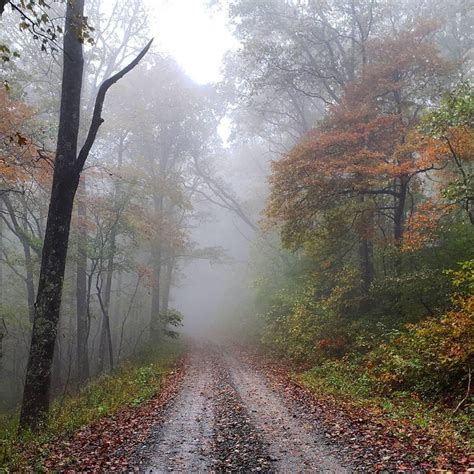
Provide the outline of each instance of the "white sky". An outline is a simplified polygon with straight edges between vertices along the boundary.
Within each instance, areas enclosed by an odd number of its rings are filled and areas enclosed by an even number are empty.
[[[191,78],[200,84],[219,80],[223,57],[226,52],[237,44],[227,25],[226,11],[215,7],[210,9],[207,5],[209,0],[148,0],[152,17],[149,23],[160,51],[171,54]]]

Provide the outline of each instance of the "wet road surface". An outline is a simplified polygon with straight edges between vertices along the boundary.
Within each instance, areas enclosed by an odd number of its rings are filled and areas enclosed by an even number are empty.
[[[337,457],[334,450],[327,445],[317,426],[300,420],[299,416],[287,402],[284,397],[266,383],[265,378],[235,347],[205,343],[195,344],[191,352],[187,369],[179,394],[166,412],[164,421],[154,428],[152,436],[142,448],[142,471],[147,472],[280,472],[344,472],[348,470]]]

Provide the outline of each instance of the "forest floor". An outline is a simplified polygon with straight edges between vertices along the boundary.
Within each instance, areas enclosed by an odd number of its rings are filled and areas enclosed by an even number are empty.
[[[77,471],[206,472],[315,472],[386,471],[431,471],[438,466],[460,472],[466,469],[466,459],[454,463],[435,450],[427,457],[429,439],[416,444],[411,437],[401,440],[390,433],[390,423],[382,423],[370,413],[354,409],[339,401],[321,398],[299,383],[289,369],[257,352],[230,343],[194,342],[190,344],[188,354],[163,381],[161,389],[155,397],[137,406],[126,406],[112,416],[108,416],[48,446],[48,454],[42,460],[42,467],[53,471]]]

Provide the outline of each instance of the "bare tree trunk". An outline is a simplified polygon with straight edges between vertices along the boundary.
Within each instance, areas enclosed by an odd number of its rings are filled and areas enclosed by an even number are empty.
[[[399,187],[396,198],[394,217],[394,239],[397,246],[401,244],[402,236],[403,238],[405,219],[405,210],[406,198],[408,186],[407,179],[403,176],[398,180],[400,181],[398,187]]]
[[[359,265],[362,278],[364,291],[367,293],[369,289],[374,277],[373,254],[373,243],[370,236],[371,234],[371,228],[373,225],[373,219],[372,214],[367,214],[371,211],[362,208],[362,217],[361,230],[362,236],[359,242]],[[363,207],[364,200],[365,200],[364,196],[360,196],[359,201]]]
[[[101,301],[101,307],[103,315],[101,331],[99,354],[101,359],[102,370],[103,368],[103,358],[105,354],[105,346],[108,345],[110,368],[113,369],[113,358],[112,335],[110,319],[110,307],[113,277],[115,253],[116,253],[116,243],[119,221],[118,217],[111,230],[110,239],[110,247],[108,253],[106,275],[106,283],[103,301]],[[118,171],[120,171],[123,162],[124,136],[120,138],[118,149]],[[120,211],[118,202],[121,188],[116,182],[114,193],[114,206],[118,216]]]
[[[27,292],[28,309],[29,319],[31,323],[33,323],[34,317],[35,291],[34,284],[33,269],[33,265],[31,255],[31,250],[29,245],[23,243],[23,248],[25,260],[25,266],[26,274],[25,281]]]
[[[41,270],[35,312],[35,316],[19,425],[20,431],[26,428],[37,430],[43,415],[48,411],[51,380],[51,368],[57,331],[71,219],[75,194],[78,186],[80,175],[103,120],[101,115],[106,94],[109,88],[137,65],[151,46],[151,41],[130,64],[102,84],[99,90],[88,135],[82,148],[77,155],[77,147],[83,67],[84,63],[82,43],[78,34],[83,24],[84,0],[77,0],[67,3],[64,44],[64,57],[61,104],[56,159],[54,169],[52,188],[42,255]]]
[[[161,243],[156,242],[152,251],[153,282],[152,291],[151,314],[151,340],[153,341],[159,338],[161,330],[160,317],[161,306],[160,303],[161,277]]]
[[[161,307],[161,312],[167,312],[169,308],[169,303],[173,271],[175,263],[175,259],[170,255],[169,255],[165,269],[165,276],[163,280],[162,300]]]
[[[31,323],[33,323],[34,317],[35,290],[34,279],[34,274],[33,263],[31,253],[31,248],[24,238],[22,242],[23,247],[25,260],[26,280],[25,279],[27,290],[28,305],[29,319]],[[26,200],[23,200],[24,208],[24,213],[23,230],[25,234],[28,232],[28,228],[26,219],[27,217],[27,205]]]
[[[397,249],[394,259],[394,271],[396,276],[399,277],[402,275],[402,268],[403,262],[401,248],[405,225],[405,210],[406,198],[408,187],[408,182],[405,177],[402,176],[399,180],[398,186],[395,187],[397,194],[395,195],[394,210],[394,226],[393,233],[395,245]],[[397,311],[400,318],[404,318],[405,312],[400,284],[395,284],[394,289],[394,301],[397,307]]]
[[[115,294],[114,313],[118,317],[119,317],[122,309],[121,306],[122,283],[123,277],[122,271],[119,269],[116,281],[117,281],[116,286]]]
[[[90,374],[88,351],[88,342],[90,327],[87,296],[87,227],[86,223],[87,215],[87,210],[85,202],[86,194],[86,186],[85,177],[83,176],[79,184],[77,206],[78,221],[77,244],[78,253],[77,258],[76,289],[76,309],[77,331],[76,353],[78,382],[80,384],[89,378]]]
[[[113,369],[114,364],[113,361],[113,353],[111,329],[110,318],[110,306],[112,283],[114,262],[114,258],[116,247],[115,243],[116,237],[116,229],[112,229],[110,254],[107,261],[106,278],[104,297],[102,299],[101,290],[101,286],[97,285],[98,296],[102,314],[102,320],[99,351],[99,358],[101,359],[100,368],[103,371],[103,359],[106,354],[106,345],[108,349],[110,369]]]
[[[156,340],[160,337],[161,331],[160,311],[161,311],[160,299],[161,285],[162,257],[162,240],[161,236],[153,243],[152,254],[153,280],[152,293],[150,334],[152,342]],[[158,229],[161,228],[163,205],[163,196],[155,192],[154,200],[155,214],[157,221]]]
[[[0,373],[2,369],[3,348],[3,340],[6,334],[8,333],[6,324],[4,318],[0,318]]]
[[[34,313],[35,289],[33,271],[33,265],[31,251],[31,240],[27,223],[27,208],[26,201],[23,199],[24,211],[24,216],[21,223],[17,216],[17,212],[7,194],[3,194],[3,201],[9,214],[12,225],[10,226],[10,230],[17,236],[22,246],[25,262],[25,267],[26,275],[24,278],[27,294],[28,309],[30,322],[33,323]]]
[[[362,238],[359,244],[359,258],[363,284],[366,293],[369,289],[374,277],[373,256],[373,245],[372,241],[367,238]]]
[[[101,279],[101,275],[98,275],[96,285],[97,292],[99,303],[101,309],[102,315],[102,321],[100,343],[99,354],[100,352],[101,363],[102,367],[99,368],[103,371],[103,361],[107,345],[108,350],[109,362],[110,369],[113,370],[114,366],[113,348],[112,341],[110,321],[109,312],[109,304],[110,300],[102,299],[101,288],[102,284]],[[110,298],[110,288],[108,293]]]
[[[33,330],[20,418],[20,430],[29,427],[34,430],[38,429],[42,416],[48,411],[51,381],[51,371],[58,324],[70,226],[74,197],[78,184],[80,172],[76,164],[80,111],[80,105],[84,59],[82,45],[77,35],[84,12],[84,0],[76,0],[67,4],[64,44],[64,59],[61,104],[57,148],[49,210],[48,214],[35,312]]]

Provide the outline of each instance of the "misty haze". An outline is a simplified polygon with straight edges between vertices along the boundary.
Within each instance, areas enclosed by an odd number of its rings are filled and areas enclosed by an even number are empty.
[[[0,0],[0,472],[31,472],[466,472],[473,469],[474,273],[474,96],[473,88],[474,2],[466,0]]]

